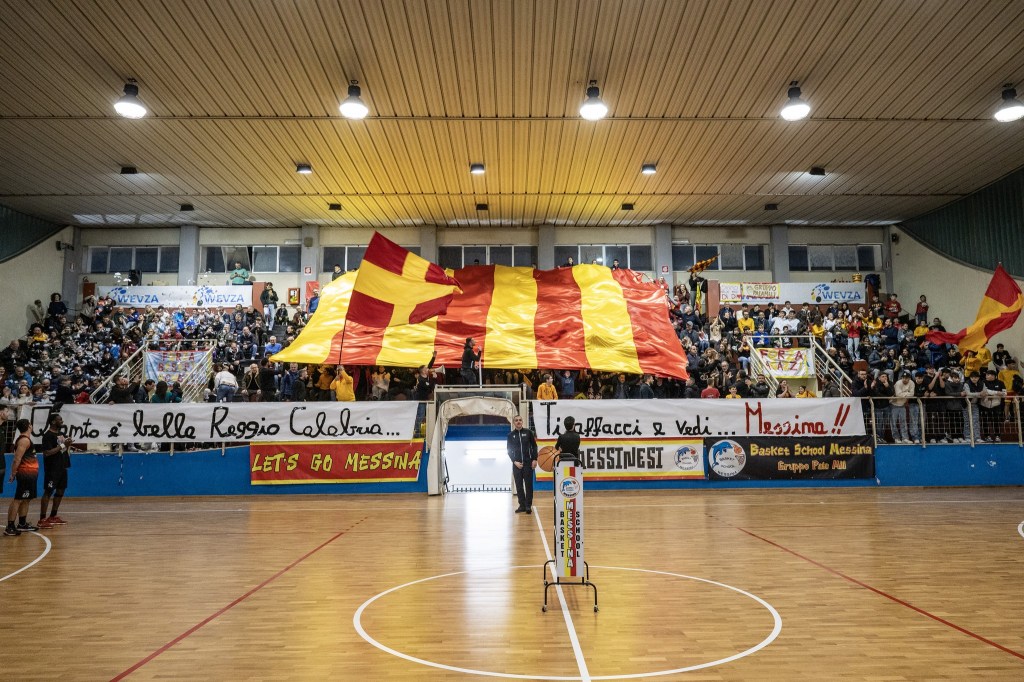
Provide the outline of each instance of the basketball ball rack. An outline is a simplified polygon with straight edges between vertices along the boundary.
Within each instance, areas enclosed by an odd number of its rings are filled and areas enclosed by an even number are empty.
[[[548,612],[548,591],[551,587],[570,586],[583,586],[592,588],[594,592],[594,612],[599,612],[597,587],[589,578],[589,565],[582,559],[583,535],[583,486],[582,463],[575,455],[560,455],[552,468],[553,478],[553,541],[555,552],[564,563],[565,553],[569,553],[573,560],[573,566],[577,569],[582,562],[583,572],[581,576],[559,576],[557,559],[547,560],[543,566],[544,602],[541,612]],[[565,542],[570,535],[564,526],[578,520],[578,536],[570,536],[575,542]],[[559,515],[559,502],[565,503],[566,499],[572,500],[571,515]],[[572,481],[567,482],[565,473],[573,471]],[[551,565],[551,576],[555,579],[549,581],[548,569]]]

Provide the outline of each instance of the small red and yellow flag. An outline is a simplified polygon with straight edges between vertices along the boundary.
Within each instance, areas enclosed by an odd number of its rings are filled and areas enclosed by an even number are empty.
[[[1024,299],[1021,289],[1013,278],[998,264],[983,298],[974,323],[957,333],[934,331],[927,332],[926,338],[929,342],[939,344],[956,344],[961,351],[972,351],[976,352],[988,343],[992,336],[1013,326],[1021,312]]]
[[[716,255],[698,262],[689,268],[689,272],[692,274],[698,274],[704,271],[718,259],[719,255],[717,253]]]
[[[372,328],[380,328],[419,323],[442,314],[451,302],[455,292],[461,292],[458,282],[440,267],[414,254],[375,232],[368,246],[358,272],[351,295],[347,317],[348,321]]]

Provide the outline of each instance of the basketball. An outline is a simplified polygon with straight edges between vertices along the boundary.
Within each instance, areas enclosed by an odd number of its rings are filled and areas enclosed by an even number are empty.
[[[551,472],[552,470],[553,464],[557,457],[555,448],[552,446],[547,446],[539,450],[537,458],[538,467],[545,472]]]

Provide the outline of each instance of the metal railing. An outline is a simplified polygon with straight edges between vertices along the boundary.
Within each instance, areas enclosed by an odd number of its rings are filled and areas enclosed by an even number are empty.
[[[866,433],[872,436],[876,444],[889,444],[904,445],[919,444],[924,447],[949,444],[1004,444],[1024,447],[1024,434],[1021,427],[1021,402],[1024,398],[1016,396],[1003,399],[998,406],[986,407],[977,402],[968,403],[966,398],[950,397],[908,398],[903,406],[893,405],[890,398],[868,398],[863,400]]]
[[[124,376],[131,382],[143,383],[145,376],[145,354],[150,351],[168,352],[179,351],[197,351],[207,353],[206,357],[196,364],[180,381],[183,392],[182,402],[203,402],[204,392],[212,372],[212,353],[219,342],[214,339],[161,339],[149,341],[124,360],[113,373],[101,382],[90,396],[90,403],[108,403],[110,388],[118,378]]]
[[[819,382],[819,388],[826,375],[830,376],[838,384],[842,397],[850,397],[852,390],[852,379],[827,352],[818,339],[812,336],[811,341],[814,351],[814,362],[813,366]]]

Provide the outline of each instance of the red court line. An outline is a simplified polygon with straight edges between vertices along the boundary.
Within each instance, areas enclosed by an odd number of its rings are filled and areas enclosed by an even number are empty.
[[[876,594],[908,608],[916,612],[1011,655],[1024,660],[1024,654],[1015,651],[964,628],[865,583],[797,552],[745,529],[737,527],[737,529],[749,535],[786,552]]]
[[[338,533],[302,556],[247,592],[165,644],[150,654],[116,676],[112,678],[111,682],[116,682],[125,678],[209,623],[222,615],[291,569],[345,534],[368,517],[364,517],[347,529]]]

